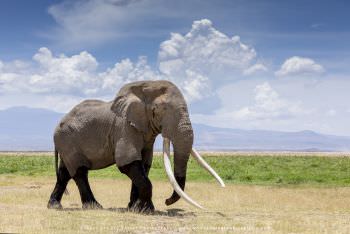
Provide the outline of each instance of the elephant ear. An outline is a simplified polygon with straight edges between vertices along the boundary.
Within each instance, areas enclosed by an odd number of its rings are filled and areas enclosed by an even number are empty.
[[[138,131],[142,132],[146,132],[148,128],[148,123],[146,113],[146,106],[144,102],[139,98],[132,94],[130,94],[126,96],[118,96],[114,101],[111,108],[114,113],[116,113],[116,115],[121,117],[127,121],[131,126],[135,127]]]

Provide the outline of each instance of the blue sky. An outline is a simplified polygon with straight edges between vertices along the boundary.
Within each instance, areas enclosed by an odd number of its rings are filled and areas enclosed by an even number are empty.
[[[64,46],[51,38],[47,38],[44,34],[50,33],[60,25],[48,11],[49,7],[63,2],[61,1],[46,1],[38,0],[34,1],[4,0],[0,4],[0,22],[1,38],[0,51],[3,60],[20,59],[30,59],[39,47],[47,46],[54,52],[72,54],[86,49],[101,61],[114,64],[113,60],[127,57],[134,58],[140,55],[145,55],[149,57],[150,61],[155,62],[159,44],[168,38],[170,32],[187,33],[191,27],[192,21],[204,18],[210,19],[218,30],[229,35],[239,35],[245,42],[259,50],[263,55],[282,60],[286,57],[292,56],[296,53],[307,56],[313,55],[321,59],[330,57],[339,59],[343,56],[349,55],[350,45],[347,41],[350,37],[350,29],[348,12],[350,5],[347,1],[311,1],[304,0],[298,1],[176,1],[177,3],[170,1],[150,1],[150,8],[154,5],[160,5],[173,14],[169,16],[165,14],[157,16],[157,12],[146,13],[147,23],[142,18],[133,22],[128,33],[137,35],[132,37],[116,38],[101,42]],[[118,24],[112,27],[118,31]]]
[[[111,100],[123,83],[143,79],[168,79],[180,86],[188,101],[193,121],[221,127],[294,131],[308,129],[328,134],[350,135],[350,109],[348,89],[350,85],[349,69],[350,55],[350,17],[348,13],[350,5],[347,1],[194,1],[129,0],[35,1],[2,0],[0,6],[0,109],[21,105],[32,107],[39,107],[65,112],[81,100],[88,98]]]

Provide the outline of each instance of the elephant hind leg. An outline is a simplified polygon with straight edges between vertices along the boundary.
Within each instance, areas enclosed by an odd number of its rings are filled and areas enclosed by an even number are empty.
[[[82,203],[83,205],[83,209],[101,209],[103,208],[96,200],[91,190],[88,179],[88,169],[85,167],[80,167],[76,172],[75,176],[73,178],[75,182],[78,187],[81,198]]]
[[[60,203],[64,192],[68,183],[71,178],[71,177],[66,167],[63,162],[62,160],[60,163],[57,176],[57,181],[54,189],[50,197],[47,207],[50,209],[61,209],[62,207],[61,203]]]

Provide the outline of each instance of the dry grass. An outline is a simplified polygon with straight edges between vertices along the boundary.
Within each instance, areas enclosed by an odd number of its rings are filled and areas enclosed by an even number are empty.
[[[229,185],[225,189],[221,189],[217,184],[207,183],[188,183],[186,191],[196,200],[207,208],[207,210],[200,210],[193,208],[181,201],[170,207],[163,205],[164,201],[171,193],[170,183],[162,182],[154,182],[154,201],[157,211],[154,215],[143,215],[126,212],[124,208],[128,201],[130,182],[126,180],[100,179],[91,179],[91,183],[97,199],[107,209],[99,210],[82,211],[77,189],[74,183],[70,182],[69,187],[70,195],[63,198],[64,211],[46,210],[46,204],[54,183],[53,178],[41,178],[10,176],[2,175],[0,179],[0,232],[23,232],[28,233],[67,232],[76,233],[82,232],[105,233],[157,233],[161,232],[182,233],[209,233],[213,232],[262,233],[317,233],[328,232],[347,233],[350,229],[350,188],[293,188],[258,186]]]

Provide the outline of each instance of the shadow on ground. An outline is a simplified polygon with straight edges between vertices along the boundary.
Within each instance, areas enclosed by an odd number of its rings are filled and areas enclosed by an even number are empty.
[[[178,209],[174,208],[175,209],[168,209],[165,211],[161,211],[157,210],[151,213],[146,214],[144,213],[140,213],[142,215],[165,216],[174,217],[186,217],[191,216],[195,217],[196,216],[194,212],[186,212],[186,211],[182,209]],[[122,213],[137,213],[139,212],[133,212],[126,208],[102,208],[104,209],[99,209],[101,210],[113,212]],[[58,211],[83,211],[86,209],[78,208],[63,208]]]

